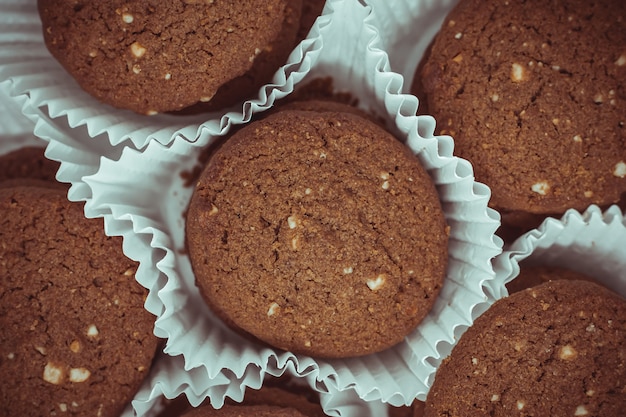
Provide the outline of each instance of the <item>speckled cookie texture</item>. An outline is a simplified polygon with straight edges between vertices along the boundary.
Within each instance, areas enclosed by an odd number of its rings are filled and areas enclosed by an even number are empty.
[[[255,0],[243,2],[203,1],[158,2],[150,0],[129,2],[118,0],[102,2],[59,0],[38,0],[38,8],[42,23],[45,43],[51,53],[74,78],[83,89],[103,102],[140,113],[147,114],[180,110],[200,102],[209,102],[221,86],[251,69],[257,57],[265,51],[286,46],[291,49],[298,29],[301,10],[301,0]]]
[[[230,406],[226,405],[219,409],[215,409],[210,406],[204,406],[185,413],[183,417],[240,417],[244,416],[255,417],[307,417],[306,415],[293,408],[285,408],[276,406],[262,405],[238,406]]]
[[[212,310],[228,324],[275,347],[297,353],[321,357],[346,357],[376,352],[396,344],[412,331],[430,310],[440,290],[446,270],[448,230],[433,182],[409,149],[380,127],[357,115],[340,112],[321,112],[285,110],[253,123],[236,133],[213,155],[198,182],[187,214],[186,233],[188,250],[198,286]]]
[[[0,188],[0,376],[0,415],[15,416],[35,416],[64,415],[112,417],[118,416],[133,396],[149,370],[158,342],[152,333],[154,317],[143,308],[146,291],[133,279],[137,264],[122,255],[121,238],[112,238],[104,235],[101,221],[84,218],[81,205],[67,201],[63,190],[30,186]]]
[[[437,120],[437,133],[453,135],[456,153],[473,163],[477,180],[488,185],[492,191],[491,205],[505,215],[517,212],[540,214],[562,213],[568,208],[583,210],[591,204],[606,206],[619,201],[620,195],[626,191],[626,34],[626,2],[614,0],[595,1],[569,0],[556,2],[509,0],[461,0],[445,20],[419,77],[424,85],[429,111]]]
[[[425,416],[613,416],[622,416],[626,407],[626,300],[601,286],[587,281],[555,280],[513,294],[494,303],[463,335],[448,357],[439,368],[427,398]]]

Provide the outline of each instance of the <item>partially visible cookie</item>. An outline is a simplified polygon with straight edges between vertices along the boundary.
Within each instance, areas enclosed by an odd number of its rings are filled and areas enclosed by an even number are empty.
[[[472,162],[477,181],[485,183],[492,191],[490,205],[502,213],[504,223],[519,212],[534,215],[559,214],[571,207],[581,211],[593,204],[605,206],[618,202],[626,189],[626,91],[626,32],[622,21],[626,13],[626,2],[611,0],[595,1],[571,0],[556,2],[510,0],[462,0],[448,15],[419,74],[427,97],[429,111],[437,120],[436,134],[450,134],[455,140],[455,154]]]
[[[513,294],[494,303],[462,336],[450,354],[439,367],[427,398],[425,416],[508,416],[512,415],[539,416],[622,416],[626,406],[626,299],[590,281],[554,280]]]
[[[149,114],[181,110],[197,103],[211,101],[220,87],[251,69],[256,59],[265,51],[280,52],[279,56],[284,56],[283,48],[292,49],[298,28],[301,11],[301,0],[254,0],[242,2],[196,1],[166,2],[141,1],[129,2],[118,0],[103,2],[56,0],[38,0],[38,9],[42,21],[45,44],[50,52],[86,92],[111,105],[144,114]]]
[[[319,357],[357,356],[380,351],[398,343],[418,325],[430,310],[440,290],[446,270],[448,230],[433,182],[416,157],[408,148],[379,126],[361,117],[349,113],[285,110],[250,124],[233,135],[210,159],[196,186],[186,218],[187,247],[200,292],[214,312],[233,328],[253,336],[277,348]]]
[[[81,205],[67,201],[64,190],[46,187],[0,187],[0,358],[0,415],[19,416],[63,415],[117,417],[132,398],[149,371],[158,342],[152,332],[154,317],[143,308],[147,291],[133,279],[138,264],[123,256],[120,237],[107,237],[104,233],[101,220],[85,219]]]

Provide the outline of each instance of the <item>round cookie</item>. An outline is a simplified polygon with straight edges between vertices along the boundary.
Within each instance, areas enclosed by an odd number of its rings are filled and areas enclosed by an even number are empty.
[[[515,293],[494,303],[462,336],[450,355],[439,367],[427,398],[425,416],[508,416],[512,415],[539,416],[622,416],[626,406],[626,299],[590,281],[555,280]]]
[[[214,312],[233,328],[244,331],[277,348],[320,357],[346,357],[376,352],[398,343],[413,330],[430,310],[440,290],[446,269],[448,231],[435,187],[416,157],[389,133],[366,119],[349,113],[301,111],[282,111],[250,124],[233,135],[211,158],[196,185],[187,215],[186,233],[187,247],[200,292]]]
[[[285,408],[277,406],[262,405],[238,406],[233,406],[225,405],[220,409],[214,409],[211,405],[207,405],[195,409],[184,414],[183,417],[240,417],[244,416],[251,417],[307,417],[306,415],[293,408]]]
[[[606,0],[591,3],[581,0],[554,2],[509,0],[461,0],[449,14],[436,38],[420,75],[427,98],[429,111],[437,120],[437,133],[451,135],[455,140],[455,153],[473,163],[477,180],[492,188],[491,205],[502,213],[504,223],[510,213],[552,214],[562,213],[568,208],[583,210],[591,204],[605,206],[618,202],[626,189],[626,90],[626,31],[622,20],[626,14],[626,2]]]
[[[133,397],[149,370],[157,345],[157,340],[152,333],[154,317],[143,308],[146,291],[133,278],[138,264],[123,256],[120,237],[106,237],[100,220],[85,219],[81,205],[67,201],[64,190],[29,186],[0,189],[0,340],[0,415],[25,416],[62,415],[117,417]]]
[[[45,44],[52,54],[85,91],[102,101],[117,107],[147,114],[180,110],[200,102],[209,102],[223,84],[250,71],[256,58],[264,51],[280,45],[292,48],[298,27],[301,10],[301,0],[257,0],[242,2],[209,2],[191,1],[159,3],[145,0],[132,2],[118,0],[103,2],[56,0],[38,0],[38,9],[42,21]]]

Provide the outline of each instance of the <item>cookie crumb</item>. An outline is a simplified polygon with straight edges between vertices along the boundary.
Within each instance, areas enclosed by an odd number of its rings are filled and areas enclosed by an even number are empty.
[[[129,24],[133,22],[134,21],[134,17],[132,14],[128,13],[124,13],[123,12],[122,17],[123,22]]]
[[[626,53],[622,53],[619,57],[615,62],[615,65],[620,66],[625,66],[626,64]]]
[[[493,402],[498,402],[500,399],[500,395],[498,394],[493,394],[490,401]]]
[[[525,402],[521,400],[518,400],[516,404],[518,410],[523,410],[525,406]]]
[[[343,273],[346,274],[351,274],[353,272],[353,268],[351,266],[349,267],[344,267],[343,269]]]

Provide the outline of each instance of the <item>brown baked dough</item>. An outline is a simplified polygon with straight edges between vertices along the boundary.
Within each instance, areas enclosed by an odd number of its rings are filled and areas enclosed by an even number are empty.
[[[64,190],[30,186],[0,189],[0,416],[41,416],[58,415],[117,417],[132,398],[149,371],[158,341],[152,333],[154,317],[142,307],[147,291],[133,279],[138,264],[123,256],[120,237],[108,237],[104,234],[101,220],[85,219],[81,205],[66,201]]]
[[[345,357],[377,352],[399,342],[416,327],[430,310],[441,288],[447,264],[447,228],[436,190],[429,176],[409,149],[376,124],[352,113],[295,111],[281,111],[249,125],[236,133],[213,155],[198,182],[188,209],[186,231],[188,251],[200,291],[213,311],[233,328],[242,330],[273,346],[298,353],[322,357]]]
[[[222,85],[248,71],[259,54],[283,43],[274,44],[283,35],[290,50],[293,46],[301,10],[301,0],[258,0],[227,2],[221,1],[200,1],[160,2],[152,0],[95,2],[80,0],[38,0],[38,8],[42,23],[45,43],[50,52],[87,92],[106,103],[145,114],[180,110],[197,103],[210,101]],[[281,31],[286,23],[291,27],[287,34]]]
[[[485,183],[492,189],[491,205],[506,216],[510,213],[555,214],[573,208],[582,211],[592,204],[604,206],[618,202],[626,187],[626,34],[623,20],[626,16],[626,2],[613,0],[590,2],[582,0],[551,2],[540,0],[461,0],[448,16],[435,40],[420,76],[427,96],[429,112],[437,119],[436,133],[449,134],[455,139],[455,153],[473,163],[477,181]]]
[[[425,416],[467,417],[472,416],[602,416],[613,417],[622,416],[626,407],[626,299],[590,281],[555,280],[513,294],[494,303],[462,336],[450,355],[439,367],[427,398]]]

